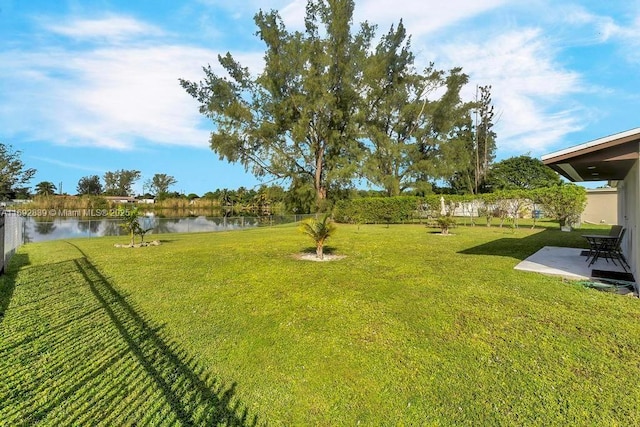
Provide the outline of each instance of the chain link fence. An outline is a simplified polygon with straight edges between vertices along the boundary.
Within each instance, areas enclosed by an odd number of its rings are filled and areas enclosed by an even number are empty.
[[[2,235],[0,242],[2,242],[2,251],[3,255],[2,262],[2,267],[0,271],[4,271],[5,266],[7,266],[11,258],[20,246],[25,243],[25,218],[18,216],[11,216],[1,215],[0,220],[1,225],[0,232]]]

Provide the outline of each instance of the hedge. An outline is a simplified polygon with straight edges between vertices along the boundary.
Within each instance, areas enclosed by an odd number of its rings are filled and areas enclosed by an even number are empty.
[[[376,197],[360,198],[348,200],[341,200],[336,203],[333,210],[333,217],[335,221],[343,223],[401,223],[412,218],[418,209],[422,199],[418,197],[410,196],[400,196],[396,197]]]
[[[505,202],[516,201],[518,206],[527,201],[543,204],[546,211],[553,217],[561,222],[573,222],[583,212],[586,201],[586,190],[573,184],[562,185],[531,190],[519,190],[505,191],[476,195],[431,195],[424,197],[409,196],[360,198],[337,201],[333,209],[333,220],[342,223],[402,223],[415,218],[432,218],[440,216],[442,197],[444,201],[446,210],[451,213],[455,207],[461,203],[477,202],[482,206],[498,206],[491,216],[505,216],[505,208],[501,207]]]

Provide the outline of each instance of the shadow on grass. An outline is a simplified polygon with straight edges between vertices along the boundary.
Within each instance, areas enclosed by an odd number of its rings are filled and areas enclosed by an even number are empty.
[[[587,242],[582,235],[585,234],[606,234],[607,230],[584,228],[565,232],[552,228],[545,228],[534,234],[530,234],[524,237],[520,236],[515,231],[512,236],[497,239],[469,248],[459,251],[460,254],[473,255],[484,255],[508,257],[514,258],[521,261],[527,258],[539,250],[546,246],[568,247],[579,248],[588,248]]]
[[[323,253],[329,255],[334,254],[337,250],[337,248],[329,246],[324,246],[323,251]],[[301,252],[303,253],[314,254],[316,253],[316,247],[314,246],[312,247],[307,247],[303,248]]]
[[[257,415],[250,419],[248,411],[235,397],[236,384],[226,385],[207,376],[198,362],[161,333],[161,328],[151,322],[120,293],[79,248],[69,242],[83,257],[52,265],[32,267],[28,273],[33,277],[45,276],[51,268],[58,278],[47,283],[37,280],[16,295],[15,300],[20,299],[0,332],[0,374],[4,379],[4,387],[0,387],[0,418],[10,423],[42,423],[54,425],[78,425],[103,423],[107,425],[257,425]]]
[[[17,253],[12,256],[9,264],[0,278],[0,324],[3,321],[5,313],[9,306],[16,284],[16,279],[19,269],[29,264],[29,258],[27,254]]]

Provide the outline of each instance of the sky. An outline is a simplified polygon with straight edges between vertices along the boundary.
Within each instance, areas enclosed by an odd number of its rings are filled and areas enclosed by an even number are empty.
[[[278,10],[288,30],[302,30],[306,0],[95,0],[0,0],[0,142],[21,151],[25,165],[38,170],[31,184],[49,180],[69,194],[74,194],[79,178],[122,169],[137,169],[143,176],[134,189],[141,194],[144,182],[158,172],[174,176],[178,182],[170,190],[201,195],[217,188],[253,187],[263,183],[239,166],[222,160],[209,148],[208,137],[213,125],[198,113],[198,103],[180,87],[178,78],[199,81],[207,64],[218,70],[217,55],[229,52],[256,75],[261,72],[264,46],[255,35],[254,14],[260,10]],[[579,1],[553,0],[356,0],[354,25],[366,21],[377,25],[379,35],[402,19],[410,35],[418,69],[433,62],[439,70],[460,66],[471,78],[462,95],[470,101],[477,85],[491,85],[496,114],[497,160],[524,154],[534,157],[640,126],[640,0]]]

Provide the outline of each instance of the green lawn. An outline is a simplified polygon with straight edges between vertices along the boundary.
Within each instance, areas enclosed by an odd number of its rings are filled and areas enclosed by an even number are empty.
[[[27,245],[20,249],[0,287],[0,425],[40,422],[49,425],[174,425],[181,424],[358,425],[639,425],[640,378],[640,301],[589,289],[559,279],[513,270],[514,265],[544,245],[584,246],[580,235],[593,229],[567,233],[551,229],[458,227],[450,237],[437,235],[420,225],[340,226],[328,249],[347,258],[327,263],[300,261],[293,256],[311,245],[294,227],[186,235],[161,235],[162,246],[136,249],[113,248],[125,238],[80,239]]]

